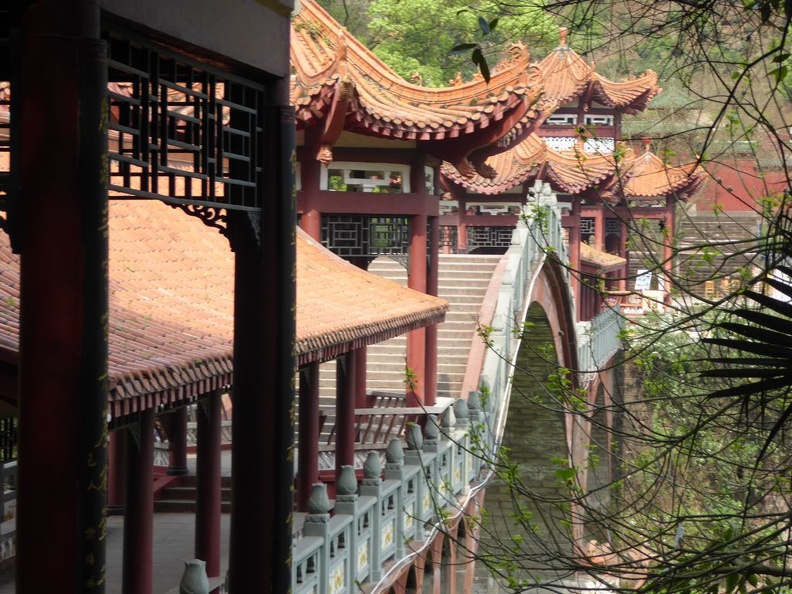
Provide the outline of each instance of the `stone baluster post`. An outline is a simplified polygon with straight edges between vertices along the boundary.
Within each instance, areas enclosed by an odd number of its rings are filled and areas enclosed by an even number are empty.
[[[471,479],[471,474],[469,471],[471,465],[469,461],[473,455],[471,449],[476,447],[471,441],[468,434],[469,424],[469,414],[467,402],[460,398],[454,403],[453,410],[455,419],[456,439],[466,445],[461,450],[461,455],[465,457],[462,466],[462,476],[463,484],[467,487]]]
[[[469,478],[474,480],[478,480],[481,467],[489,457],[490,453],[489,450],[488,435],[485,427],[484,416],[480,395],[477,391],[470,391],[468,397],[467,403],[471,430],[471,438],[475,445],[476,456],[474,460],[473,476]]]
[[[317,536],[323,538],[324,542],[319,559],[319,594],[328,594],[330,578],[329,573],[330,555],[329,529],[331,505],[327,493],[327,486],[323,483],[314,483],[312,487],[312,491],[308,503],[308,513],[305,518],[304,531],[304,536]]]
[[[413,424],[408,427],[406,434],[407,451],[405,453],[405,464],[421,467],[421,471],[415,483],[416,494],[416,504],[412,511],[404,510],[404,514],[413,513],[416,515],[415,522],[421,525],[425,519],[424,514],[424,506],[423,502],[426,495],[436,488],[436,475],[433,465],[427,465],[425,460],[422,455],[423,443],[423,437],[421,426],[417,424]],[[408,483],[404,483],[405,494]]]
[[[365,496],[371,496],[376,497],[375,513],[372,514],[372,535],[370,547],[371,582],[376,583],[382,576],[381,549],[381,533],[382,527],[381,523],[382,513],[382,469],[379,453],[371,451],[368,455],[363,467],[364,477],[360,487],[360,495]]]
[[[386,453],[385,480],[398,480],[401,484],[397,490],[396,505],[397,512],[395,543],[396,553],[397,560],[405,555],[404,535],[404,493],[405,489],[404,478],[404,454],[400,439],[394,438],[390,440]]]
[[[351,576],[350,583],[355,583],[359,581],[357,576],[358,538],[357,522],[358,514],[358,486],[354,466],[343,465],[336,486],[335,513],[353,516],[353,521],[351,525],[348,547],[348,568],[347,575]]]

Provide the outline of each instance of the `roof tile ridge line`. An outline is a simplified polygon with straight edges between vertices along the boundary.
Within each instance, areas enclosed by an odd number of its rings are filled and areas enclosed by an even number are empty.
[[[373,75],[372,68],[363,68],[355,64],[356,69],[361,76],[402,100],[413,101],[430,105],[437,103],[465,104],[474,99],[496,99],[505,91],[511,95],[528,94],[526,90],[520,94],[519,88],[534,90],[541,85],[540,76],[528,59],[512,63],[512,68],[493,72],[489,83],[478,77],[458,86],[446,87],[429,87],[417,85],[406,80],[385,65],[387,70],[381,71],[373,69],[377,76]],[[367,50],[365,54],[357,53],[356,57],[362,59],[368,66],[382,61]]]
[[[428,91],[432,93],[458,95],[460,87],[440,87],[436,88],[419,86],[408,81],[394,71],[354,36],[348,35],[345,41],[347,46],[346,55],[348,64],[354,67],[361,75],[387,90],[392,94],[400,87],[404,95],[412,95],[417,100],[417,95],[424,94]],[[323,28],[331,31],[335,28],[330,26],[330,20],[338,26],[335,30],[343,29],[332,16],[313,0],[308,0],[303,4],[299,16],[305,11],[316,16]],[[530,55],[526,51],[525,60],[515,61],[514,72],[508,71],[493,74],[493,78],[515,78],[517,83],[522,75],[530,68]],[[480,83],[473,81],[462,86],[480,86],[482,82],[485,89],[488,93],[495,89],[482,80]],[[365,66],[377,66],[373,69],[379,76],[372,76],[372,67],[365,68],[357,63],[357,58]],[[311,20],[303,16],[303,22]],[[498,89],[498,94],[505,89]],[[332,42],[328,38],[328,46]],[[501,84],[507,85],[508,81]],[[338,36],[340,40],[343,34]]]
[[[318,55],[316,48],[308,48],[306,44],[297,42],[301,37],[292,33],[292,40],[290,44],[290,59],[293,65],[300,67],[297,74],[297,78],[299,82],[306,81],[311,86],[315,86],[323,83],[334,76],[337,67],[338,61],[335,55],[320,69],[315,68],[317,62],[311,59],[307,54],[309,50],[312,55]],[[299,13],[292,21],[291,28],[296,30],[301,24],[309,25],[311,22],[304,18],[300,18]],[[306,70],[305,65],[313,67]]]

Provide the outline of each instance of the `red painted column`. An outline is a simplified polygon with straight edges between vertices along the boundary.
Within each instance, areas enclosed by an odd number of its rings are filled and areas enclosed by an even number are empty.
[[[319,383],[320,367],[318,362],[313,362],[300,367],[299,392],[299,424],[297,505],[300,512],[307,512],[312,484],[318,482],[319,450]]]
[[[147,410],[140,413],[139,422],[134,426],[128,427],[127,456],[127,492],[124,522],[122,588],[123,594],[152,594],[153,586],[153,508],[154,410]]]
[[[367,348],[364,346],[354,350],[355,364],[355,408],[365,408],[369,407],[369,401],[367,391]]]
[[[305,131],[305,147],[297,153],[300,159],[301,190],[297,193],[297,209],[300,214],[300,227],[316,240],[321,242],[321,211],[315,207],[315,199],[320,191],[321,169],[324,165],[315,158],[319,148],[319,141],[317,135],[321,126],[316,126]]]
[[[604,208],[601,204],[595,211],[594,215],[595,221],[594,246],[591,247],[604,252],[605,246],[605,227]]]
[[[207,576],[218,577],[221,571],[220,531],[221,527],[221,444],[222,440],[221,409],[221,393],[218,389],[199,401],[197,413],[197,481],[195,543],[195,557],[206,561]]]
[[[185,475],[188,473],[187,462],[187,406],[182,406],[167,415],[168,419],[168,437],[170,445],[168,475],[177,476]]]
[[[17,225],[12,237],[13,248],[22,254],[20,324],[18,480],[16,592],[26,594],[61,591],[102,592],[105,575],[106,458],[107,372],[107,298],[107,259],[106,120],[100,112],[106,94],[106,66],[103,46],[99,39],[99,3],[88,0],[43,0],[13,4],[5,19],[20,13],[19,47],[12,57],[14,69],[23,74],[14,85],[12,108],[17,138],[18,210],[9,214],[9,222]]]
[[[367,346],[362,346],[352,351],[355,358],[354,370],[355,370],[354,384],[355,396],[355,407],[366,408],[370,405],[367,393]],[[355,261],[355,265],[365,270],[368,268],[368,261],[364,259]]]
[[[355,423],[354,413],[355,405],[355,352],[351,351],[340,356],[337,360],[336,426],[336,480],[339,476],[343,465],[354,465]]]
[[[434,324],[425,328],[425,346],[426,360],[425,383],[424,401],[427,406],[432,406],[436,402],[438,383],[438,326]],[[438,217],[429,217],[429,223],[430,243],[431,251],[427,273],[427,285],[426,292],[431,295],[437,296],[439,283],[439,230]]]
[[[114,431],[109,434],[108,454],[108,511],[117,514],[123,511],[125,501],[126,481],[126,440],[127,442],[126,428],[121,428]]]
[[[627,246],[627,237],[629,230],[626,217],[626,215],[622,217],[621,225],[620,250],[620,254],[626,261],[623,267],[619,284],[619,291],[628,291],[628,283],[630,260],[630,255]]]
[[[426,375],[426,333],[424,327],[410,332],[407,336],[407,372],[410,380],[407,389],[407,406],[414,406],[424,402]],[[424,212],[411,217],[410,227],[411,237],[409,252],[408,287],[417,291],[427,293],[427,217]]]
[[[676,198],[670,195],[667,200],[666,211],[664,215],[663,242],[664,246],[663,261],[663,265],[665,290],[664,301],[666,305],[671,305],[671,281],[673,274],[673,246],[675,222],[675,206]]]
[[[581,207],[580,200],[572,198],[572,210],[569,219],[571,224],[568,229],[569,237],[569,251],[570,265],[572,272],[570,276],[570,283],[578,305],[578,321],[583,320],[583,289],[580,277],[581,268],[580,249],[581,238],[580,229],[580,213]]]
[[[288,80],[280,79],[274,84],[268,84],[269,104],[259,106],[260,121],[267,131],[258,164],[263,172],[257,196],[264,208],[257,216],[238,211],[228,211],[228,228],[235,254],[234,365],[232,472],[232,503],[228,581],[228,594],[247,594],[251,592],[285,592],[290,588],[294,469],[293,459],[294,427],[292,418],[296,364],[294,359],[295,315],[295,219],[291,157],[294,149],[294,110],[289,104]],[[231,121],[232,126],[248,126],[246,117],[239,122]]]

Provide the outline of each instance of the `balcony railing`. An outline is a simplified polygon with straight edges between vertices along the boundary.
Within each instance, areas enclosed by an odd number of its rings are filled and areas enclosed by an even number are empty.
[[[409,426],[405,449],[402,439],[392,438],[385,452],[386,463],[383,471],[379,452],[370,452],[364,466],[362,479],[358,483],[353,466],[345,466],[337,484],[335,503],[330,503],[324,483],[314,484],[308,514],[297,514],[296,523],[302,523],[294,543],[293,588],[294,593],[340,594],[353,592],[365,581],[374,586],[386,577],[383,567],[396,568],[431,543],[433,536],[449,518],[462,513],[476,489],[471,489],[471,481],[478,478],[482,460],[472,452],[470,421],[482,418],[479,409],[469,411],[466,403],[460,400],[439,415],[427,415],[423,433],[417,423]]]

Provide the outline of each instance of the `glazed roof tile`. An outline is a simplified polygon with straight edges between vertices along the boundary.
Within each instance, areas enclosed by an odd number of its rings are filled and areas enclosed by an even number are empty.
[[[598,250],[584,242],[580,242],[580,257],[583,264],[596,268],[603,272],[607,272],[619,269],[627,263],[626,259],[619,256]]]
[[[607,201],[618,202],[620,196],[632,200],[654,200],[674,193],[679,199],[686,200],[700,188],[704,180],[704,170],[694,163],[674,167],[665,163],[651,151],[647,143],[643,155],[637,156],[630,148],[619,152],[618,158],[612,154],[586,153],[579,150],[567,151],[557,151],[549,148],[541,137],[533,133],[516,147],[487,160],[487,164],[497,171],[497,175],[491,180],[478,175],[466,178],[454,168],[443,163],[441,170],[446,179],[472,193],[494,195],[505,192],[520,184],[532,181],[538,177],[551,183],[557,191],[574,195],[596,187]]]
[[[624,184],[623,192],[625,196],[633,200],[652,199],[674,193],[682,200],[686,200],[700,188],[704,180],[704,169],[696,162],[690,163],[675,167],[668,164],[655,154],[651,152],[649,143],[645,141],[645,151],[635,161]]]
[[[230,385],[232,369],[233,295],[234,259],[226,239],[197,219],[154,200],[112,201],[110,208],[110,326],[109,385],[114,414],[118,415]],[[442,321],[449,305],[446,301],[417,292],[365,272],[335,256],[299,232],[297,238],[297,330],[296,353],[300,363],[331,358],[354,347],[375,343],[415,328]],[[11,253],[7,235],[0,232],[0,356],[16,362],[19,336],[19,257]]]
[[[481,176],[465,177],[447,164],[442,164],[442,173],[448,179],[474,193],[489,195],[502,193],[522,183],[531,181],[539,176],[553,184],[556,189],[565,193],[577,194],[605,181],[614,175],[619,167],[623,170],[629,167],[632,157],[632,152],[628,151],[617,160],[613,155],[596,153],[585,153],[581,150],[559,151],[548,148],[545,140],[536,134],[532,134],[514,148],[488,159],[486,163],[497,171],[497,175],[491,180]]]
[[[636,113],[645,109],[651,99],[663,90],[658,86],[658,78],[656,73],[650,70],[631,80],[614,82],[595,72],[594,66],[587,63],[583,58],[566,44],[566,29],[561,29],[560,34],[561,40],[559,46],[538,63],[544,92],[540,105],[543,112],[548,115],[560,106],[582,96],[588,101],[594,100],[606,106],[630,114]]]
[[[538,96],[538,70],[530,66],[530,57],[524,49],[514,49],[509,59],[494,69],[489,85],[481,78],[456,86],[444,88],[423,87],[405,81],[346,31],[322,8],[312,0],[305,0],[292,20],[291,59],[292,63],[291,100],[295,108],[298,129],[310,126],[327,116],[337,95],[348,97],[346,129],[379,136],[409,140],[443,140],[487,128],[491,122],[501,120],[505,115],[516,111],[523,117]]]

